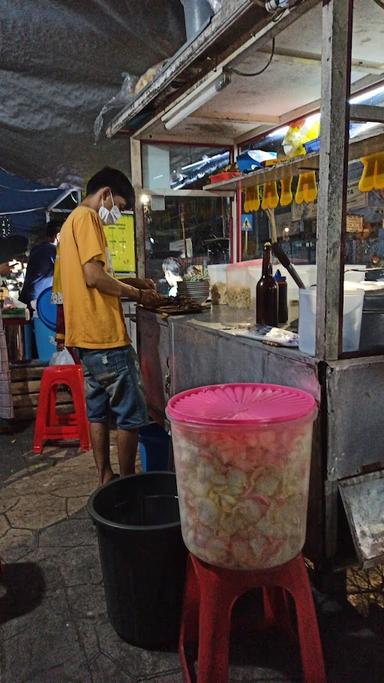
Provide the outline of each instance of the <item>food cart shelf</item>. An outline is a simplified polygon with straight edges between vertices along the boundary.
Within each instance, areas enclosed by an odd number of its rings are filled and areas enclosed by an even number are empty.
[[[294,159],[269,167],[264,168],[218,183],[211,184],[204,186],[204,190],[235,190],[240,185],[241,188],[245,188],[263,184],[264,182],[279,180],[283,178],[299,174],[308,170],[315,170],[319,168],[319,161],[320,155],[317,153],[311,153],[306,156]],[[363,156],[376,152],[380,147],[384,148],[384,132],[368,137],[354,140],[349,147],[349,161],[356,160]]]

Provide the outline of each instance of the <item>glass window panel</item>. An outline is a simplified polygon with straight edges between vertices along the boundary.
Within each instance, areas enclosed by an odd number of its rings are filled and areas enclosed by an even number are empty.
[[[163,190],[202,189],[204,185],[209,184],[209,176],[215,174],[229,165],[231,161],[231,151],[220,147],[189,145],[149,144],[145,143],[142,147],[143,175],[143,183],[145,188],[152,190]]]
[[[180,264],[180,274],[184,274],[189,266],[194,265],[202,269],[212,263],[229,263],[230,249],[231,202],[227,197],[174,197],[166,196],[165,201],[165,211],[152,211],[149,207],[145,207],[146,239],[146,270],[147,276],[155,280],[161,293],[169,294],[170,288],[164,277],[163,266],[165,259],[172,257]]]

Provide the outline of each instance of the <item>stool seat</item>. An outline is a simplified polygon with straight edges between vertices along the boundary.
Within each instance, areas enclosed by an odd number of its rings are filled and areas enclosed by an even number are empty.
[[[42,375],[36,420],[33,447],[34,453],[41,453],[44,443],[49,440],[79,440],[81,450],[86,451],[90,449],[90,442],[88,421],[86,411],[84,391],[84,377],[81,365],[72,365],[52,366],[45,369]],[[58,415],[56,408],[56,396],[58,387],[64,385],[70,389],[75,410],[71,414]]]
[[[287,593],[292,596],[296,610],[298,635],[305,683],[326,683],[323,655],[313,598],[304,560],[301,554],[283,565],[265,570],[247,571],[220,568],[207,564],[191,554],[188,558],[186,580],[179,641],[179,654],[185,683],[191,683],[195,678],[191,673],[185,651],[197,645],[198,657],[197,683],[228,683],[229,655],[229,646],[232,608],[237,599],[246,592],[258,587],[262,588],[265,621],[281,627],[290,635],[294,634],[287,598]]]

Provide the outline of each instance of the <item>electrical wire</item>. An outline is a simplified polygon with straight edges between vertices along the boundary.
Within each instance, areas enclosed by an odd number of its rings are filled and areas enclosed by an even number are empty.
[[[260,70],[256,72],[244,72],[234,67],[226,67],[225,71],[244,77],[255,77],[260,75],[266,71],[270,65],[273,59],[275,52],[275,37],[272,40],[272,47],[270,56],[265,66]]]
[[[374,1],[380,8],[384,10],[384,1],[382,0],[374,0]]]

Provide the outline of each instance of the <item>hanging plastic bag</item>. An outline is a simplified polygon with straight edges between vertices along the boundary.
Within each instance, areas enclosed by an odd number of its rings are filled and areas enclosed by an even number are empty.
[[[113,97],[103,106],[94,123],[94,127],[95,143],[97,143],[100,137],[104,124],[104,118],[105,114],[112,110],[121,108],[131,103],[135,97],[135,86],[137,82],[137,77],[127,73],[123,73],[124,79],[120,90],[117,95]]]
[[[64,350],[54,352],[51,357],[49,364],[52,365],[71,365],[76,363],[67,348],[62,349]]]

